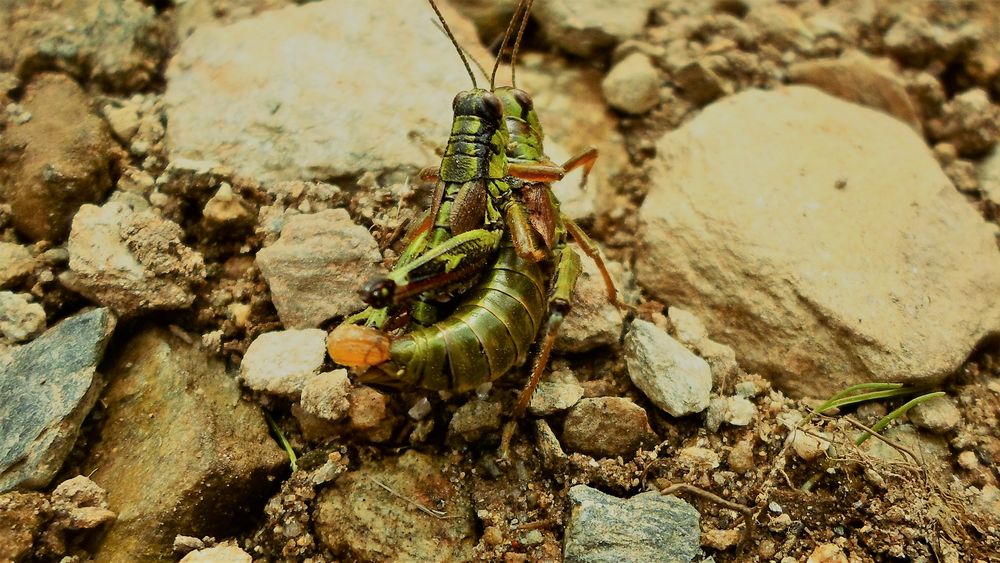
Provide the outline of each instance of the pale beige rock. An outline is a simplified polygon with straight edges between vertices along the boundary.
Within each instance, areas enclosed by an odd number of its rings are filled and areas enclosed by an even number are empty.
[[[351,391],[349,398],[350,403],[348,412],[349,420],[349,426],[363,435],[372,442],[384,442],[392,436],[394,418],[390,410],[390,397],[370,387],[364,386],[358,386]]]
[[[172,158],[211,161],[232,166],[239,175],[275,180],[310,179],[354,175],[369,171],[429,166],[437,159],[427,141],[443,144],[451,128],[451,101],[457,92],[471,88],[470,78],[448,38],[435,27],[433,10],[424,2],[329,0],[262,13],[225,27],[207,26],[195,30],[182,44],[167,70],[167,87],[164,97],[168,120],[167,144]],[[471,24],[445,5],[450,26],[459,34],[460,42],[481,60],[488,60]]]
[[[175,223],[165,220],[148,210],[139,211],[119,202],[110,202],[101,207],[83,205],[74,218],[68,244],[70,270],[59,277],[63,284],[122,315],[132,315],[149,310],[182,308],[190,305],[195,298],[191,287],[206,276],[202,255],[183,244],[183,230]]]
[[[849,560],[842,548],[835,544],[831,543],[825,543],[816,547],[809,556],[806,563],[848,563]]]
[[[807,462],[815,460],[824,454],[828,449],[830,445],[830,435],[824,432],[819,431],[814,428],[807,428],[808,432],[798,429],[792,430],[793,434],[791,443],[791,447],[798,457]]]
[[[617,63],[612,68],[602,82],[602,90],[607,101],[612,107],[626,113],[636,115],[642,114],[654,108],[659,102],[659,91],[660,81],[658,73],[648,56],[642,53],[637,52],[629,55]]]
[[[344,417],[347,413],[350,405],[349,398],[351,384],[345,369],[339,369],[331,372],[323,372],[308,378],[305,382],[301,396],[301,406],[306,412],[329,422],[334,422]]]
[[[571,53],[582,56],[588,56],[601,49],[607,48],[624,39],[639,35],[644,28],[655,2],[651,0],[542,0],[534,4],[534,15],[544,30],[550,42]]]
[[[326,357],[326,332],[319,329],[293,330],[267,332],[259,335],[249,346],[241,362],[240,376],[245,385],[255,390],[298,398],[309,379],[319,372]]]
[[[233,545],[222,545],[191,552],[181,559],[181,563],[251,563],[252,557],[237,546]]]
[[[374,238],[365,228],[354,224],[345,209],[335,209],[307,215],[294,215],[285,225],[278,241],[258,252],[256,262],[270,287],[272,300],[285,327],[290,328],[314,327],[331,318],[360,311],[364,305],[356,291],[367,281],[382,271],[381,256]]]
[[[14,293],[6,291],[0,291],[0,335],[12,342],[25,342],[41,334],[46,329],[46,315],[44,309],[40,304],[31,302],[31,295],[23,293]]]
[[[941,396],[932,399],[916,406],[906,413],[913,424],[936,434],[944,434],[953,430],[962,422],[962,414],[951,397]]]
[[[0,242],[0,289],[6,289],[14,286],[22,281],[26,278],[34,271],[35,267],[34,259],[26,247],[17,244],[5,242]]]
[[[982,338],[1000,329],[1000,257],[990,228],[952,187],[922,140],[903,123],[805,87],[792,87],[772,92],[747,91],[710,106],[692,122],[660,139],[651,172],[652,188],[640,211],[642,245],[636,265],[638,281],[657,299],[681,305],[703,320],[713,338],[735,348],[743,368],[769,375],[776,384],[797,395],[827,396],[850,384],[871,381],[933,382],[953,372]]]

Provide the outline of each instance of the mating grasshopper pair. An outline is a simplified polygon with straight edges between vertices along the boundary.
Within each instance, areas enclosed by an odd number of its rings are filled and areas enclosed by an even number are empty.
[[[545,330],[528,385],[520,395],[512,415],[516,418],[523,414],[546,365],[559,327],[570,307],[571,294],[580,271],[580,258],[567,242],[570,237],[597,262],[612,300],[620,305],[616,289],[593,241],[568,217],[561,213],[550,185],[575,168],[583,167],[585,181],[598,152],[590,148],[561,166],[550,161],[543,150],[543,132],[529,94],[517,88],[512,70],[512,87],[494,87],[500,54],[493,68],[489,90],[479,89],[469,63],[433,0],[428,0],[458,51],[473,82],[473,89],[459,93],[453,101],[454,118],[451,135],[439,168],[422,170],[421,178],[438,181],[431,210],[410,234],[411,240],[388,276],[369,282],[362,291],[369,308],[349,318],[330,334],[327,347],[335,362],[354,367],[375,367],[362,378],[368,381],[403,383],[433,390],[467,390],[497,379],[513,367],[523,364],[543,324]],[[406,303],[410,306],[410,319],[417,327],[396,339],[381,331],[392,309]],[[533,0],[520,1],[499,47],[501,56],[520,14],[520,25],[512,54],[512,69]],[[459,303],[448,317],[438,320],[439,301],[450,297]],[[479,274],[479,282],[456,297],[451,295]]]

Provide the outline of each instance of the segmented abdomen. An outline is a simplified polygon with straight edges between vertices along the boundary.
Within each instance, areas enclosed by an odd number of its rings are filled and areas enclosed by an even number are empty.
[[[390,352],[393,362],[401,368],[400,379],[410,384],[432,390],[467,390],[498,378],[514,366],[523,363],[542,323],[546,312],[546,278],[538,264],[519,259],[506,238],[497,258],[485,279],[467,294],[463,303],[446,319],[434,325],[415,330],[394,341]]]

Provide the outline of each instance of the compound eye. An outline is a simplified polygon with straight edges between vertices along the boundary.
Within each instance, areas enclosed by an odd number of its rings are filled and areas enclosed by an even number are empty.
[[[360,291],[361,296],[364,302],[373,307],[380,308],[392,305],[396,287],[395,282],[386,278],[377,278],[365,284]]]
[[[503,105],[501,101],[497,96],[490,92],[486,92],[483,97],[487,110],[492,118],[499,120],[503,114]]]
[[[528,110],[533,109],[533,101],[531,97],[527,93],[522,90],[518,89],[513,89],[512,94],[517,101],[523,109]]]
[[[457,111],[459,105],[464,98],[467,92],[459,92],[453,100],[452,109],[453,113]]]

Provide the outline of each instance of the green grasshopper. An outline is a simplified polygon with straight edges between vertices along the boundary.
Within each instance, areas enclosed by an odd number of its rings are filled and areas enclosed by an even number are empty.
[[[451,316],[434,324],[415,329],[396,339],[374,329],[345,323],[332,332],[328,341],[329,354],[336,362],[353,367],[377,367],[365,374],[364,380],[383,383],[393,381],[434,390],[467,390],[496,379],[524,361],[544,324],[545,332],[528,384],[520,394],[513,413],[515,420],[523,414],[547,363],[557,332],[571,304],[571,294],[580,271],[580,258],[567,242],[570,237],[597,262],[612,300],[618,305],[617,291],[593,241],[571,219],[561,213],[549,183],[562,178],[571,169],[584,166],[584,182],[598,152],[590,148],[560,167],[549,160],[543,149],[543,132],[529,94],[516,88],[512,70],[512,86],[492,89],[503,106],[503,129],[509,134],[503,157],[507,159],[507,175],[494,181],[504,184],[492,208],[502,212],[503,223],[488,232],[501,234],[499,249],[482,280],[465,295]],[[532,2],[520,2],[515,13],[525,9],[511,59],[516,63],[516,54]],[[503,451],[507,450],[513,427],[505,429]],[[443,160],[439,178],[447,183],[446,168]],[[441,246],[431,249],[424,257],[439,253]],[[504,44],[515,20],[510,22]],[[432,170],[421,175],[434,178]],[[399,283],[394,297],[400,296]]]
[[[434,1],[428,0],[438,17],[446,33],[456,47],[473,83],[473,89],[458,93],[453,102],[454,118],[450,137],[439,168],[422,170],[421,178],[437,181],[432,207],[426,217],[411,234],[411,240],[388,276],[371,280],[362,289],[362,295],[369,308],[346,320],[351,323],[361,322],[381,329],[388,317],[388,308],[418,296],[411,308],[411,319],[421,325],[430,325],[437,320],[437,307],[431,302],[481,272],[499,247],[504,227],[514,217],[526,217],[525,203],[511,191],[510,176],[527,180],[552,176],[554,167],[538,162],[523,162],[510,169],[506,154],[510,140],[504,120],[504,104],[492,90],[495,71],[491,79],[491,90],[480,89],[463,52]],[[520,249],[524,243],[518,231],[514,237],[514,245]]]

